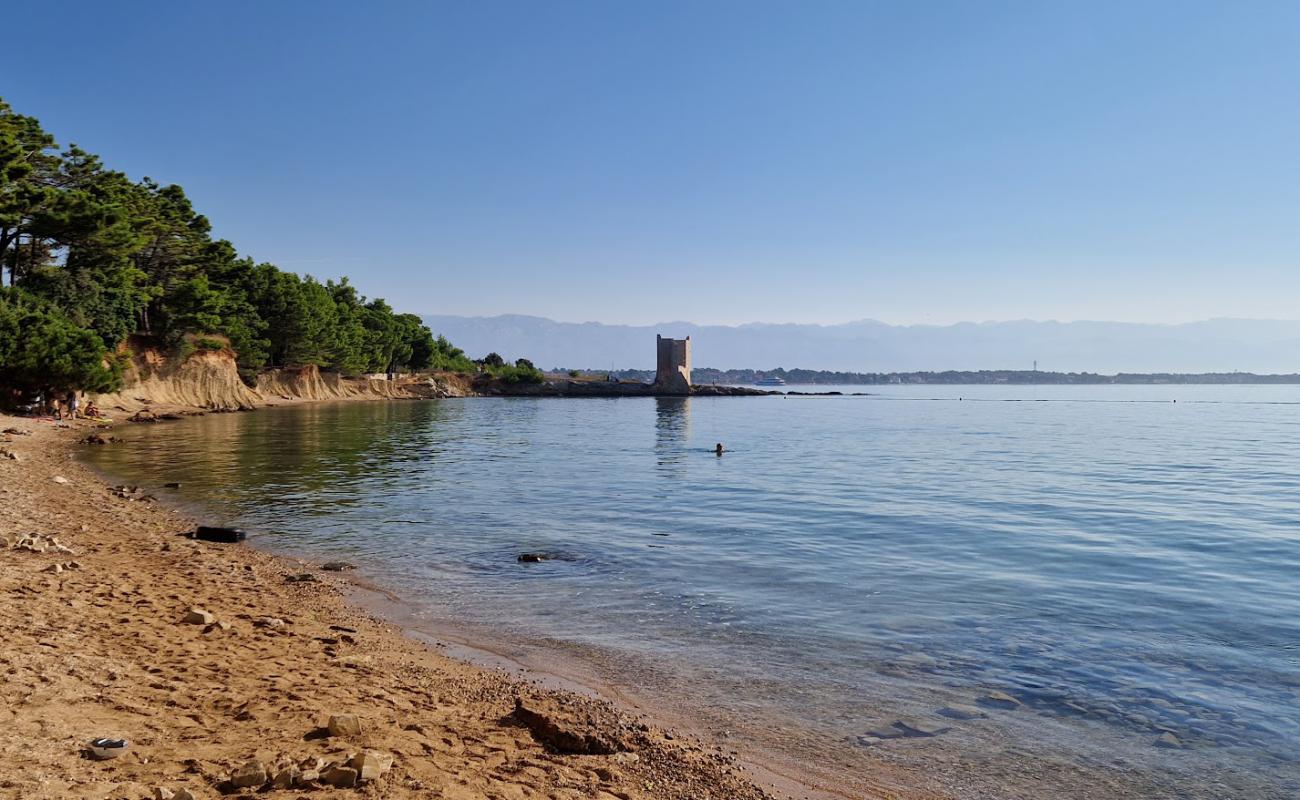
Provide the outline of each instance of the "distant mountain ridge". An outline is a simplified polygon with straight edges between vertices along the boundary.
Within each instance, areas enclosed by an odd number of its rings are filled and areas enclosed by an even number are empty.
[[[896,326],[870,319],[834,325],[752,323],[736,326],[702,325],[682,321],[643,326],[559,322],[526,314],[479,317],[424,315],[425,323],[476,358],[494,350],[509,359],[527,357],[543,368],[642,369],[654,367],[654,336],[693,337],[693,361],[698,367],[773,369],[777,367],[868,372],[935,370],[1030,369],[1036,360],[1039,369],[1066,372],[1219,372],[1300,373],[1300,321],[1278,320],[1215,319],[1181,324],[1019,321]]]

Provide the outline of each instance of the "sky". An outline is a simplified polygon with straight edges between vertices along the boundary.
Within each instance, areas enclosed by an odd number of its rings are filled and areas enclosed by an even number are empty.
[[[346,274],[365,292],[412,312],[477,315],[524,313],[572,321],[644,324],[660,321],[833,323],[869,317],[899,324],[1034,318],[1177,322],[1216,317],[1300,319],[1300,2],[873,2],[671,1],[641,2],[169,2],[24,4],[7,10],[5,39],[0,96],[57,135],[101,155],[111,168],[181,186],[242,254],[322,278]]]

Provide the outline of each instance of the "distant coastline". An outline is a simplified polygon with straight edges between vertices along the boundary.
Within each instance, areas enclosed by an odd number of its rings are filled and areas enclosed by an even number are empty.
[[[1231,385],[1262,384],[1267,385],[1300,384],[1300,373],[1274,374],[1259,374],[1247,372],[1203,373],[1118,373],[1109,375],[1085,372],[1056,372],[1029,370],[928,371],[869,373],[777,368],[770,370],[694,368],[692,381],[697,385],[751,385],[761,377],[778,377],[792,385],[998,385],[1141,385],[1186,384]],[[625,369],[621,370],[583,370],[592,373],[605,373],[623,380],[652,381],[655,373],[650,370]]]

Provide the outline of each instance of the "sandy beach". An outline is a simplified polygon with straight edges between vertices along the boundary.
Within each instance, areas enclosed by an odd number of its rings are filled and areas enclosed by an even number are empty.
[[[118,494],[74,458],[76,443],[97,428],[86,420],[56,427],[52,422],[0,416],[0,448],[0,671],[0,743],[10,767],[0,778],[0,796],[18,798],[121,798],[251,796],[289,797],[314,788],[388,798],[769,798],[733,756],[683,733],[666,732],[596,699],[539,686],[443,656],[348,602],[349,584],[342,574],[298,564],[244,546],[195,541],[183,535],[197,522],[158,502]],[[111,761],[91,758],[86,744],[97,737],[126,738],[130,749]]]

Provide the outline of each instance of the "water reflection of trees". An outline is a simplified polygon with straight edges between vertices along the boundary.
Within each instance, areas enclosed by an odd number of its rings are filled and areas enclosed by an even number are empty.
[[[214,414],[182,424],[164,424],[133,431],[130,444],[96,461],[108,470],[144,484],[179,481],[190,495],[200,488],[208,500],[246,508],[284,501],[301,513],[325,512],[332,506],[355,504],[378,484],[397,490],[414,479],[418,472],[412,463],[436,460],[463,433],[459,421],[465,410],[460,402],[411,402],[390,402],[314,404],[262,410],[251,414]]]

